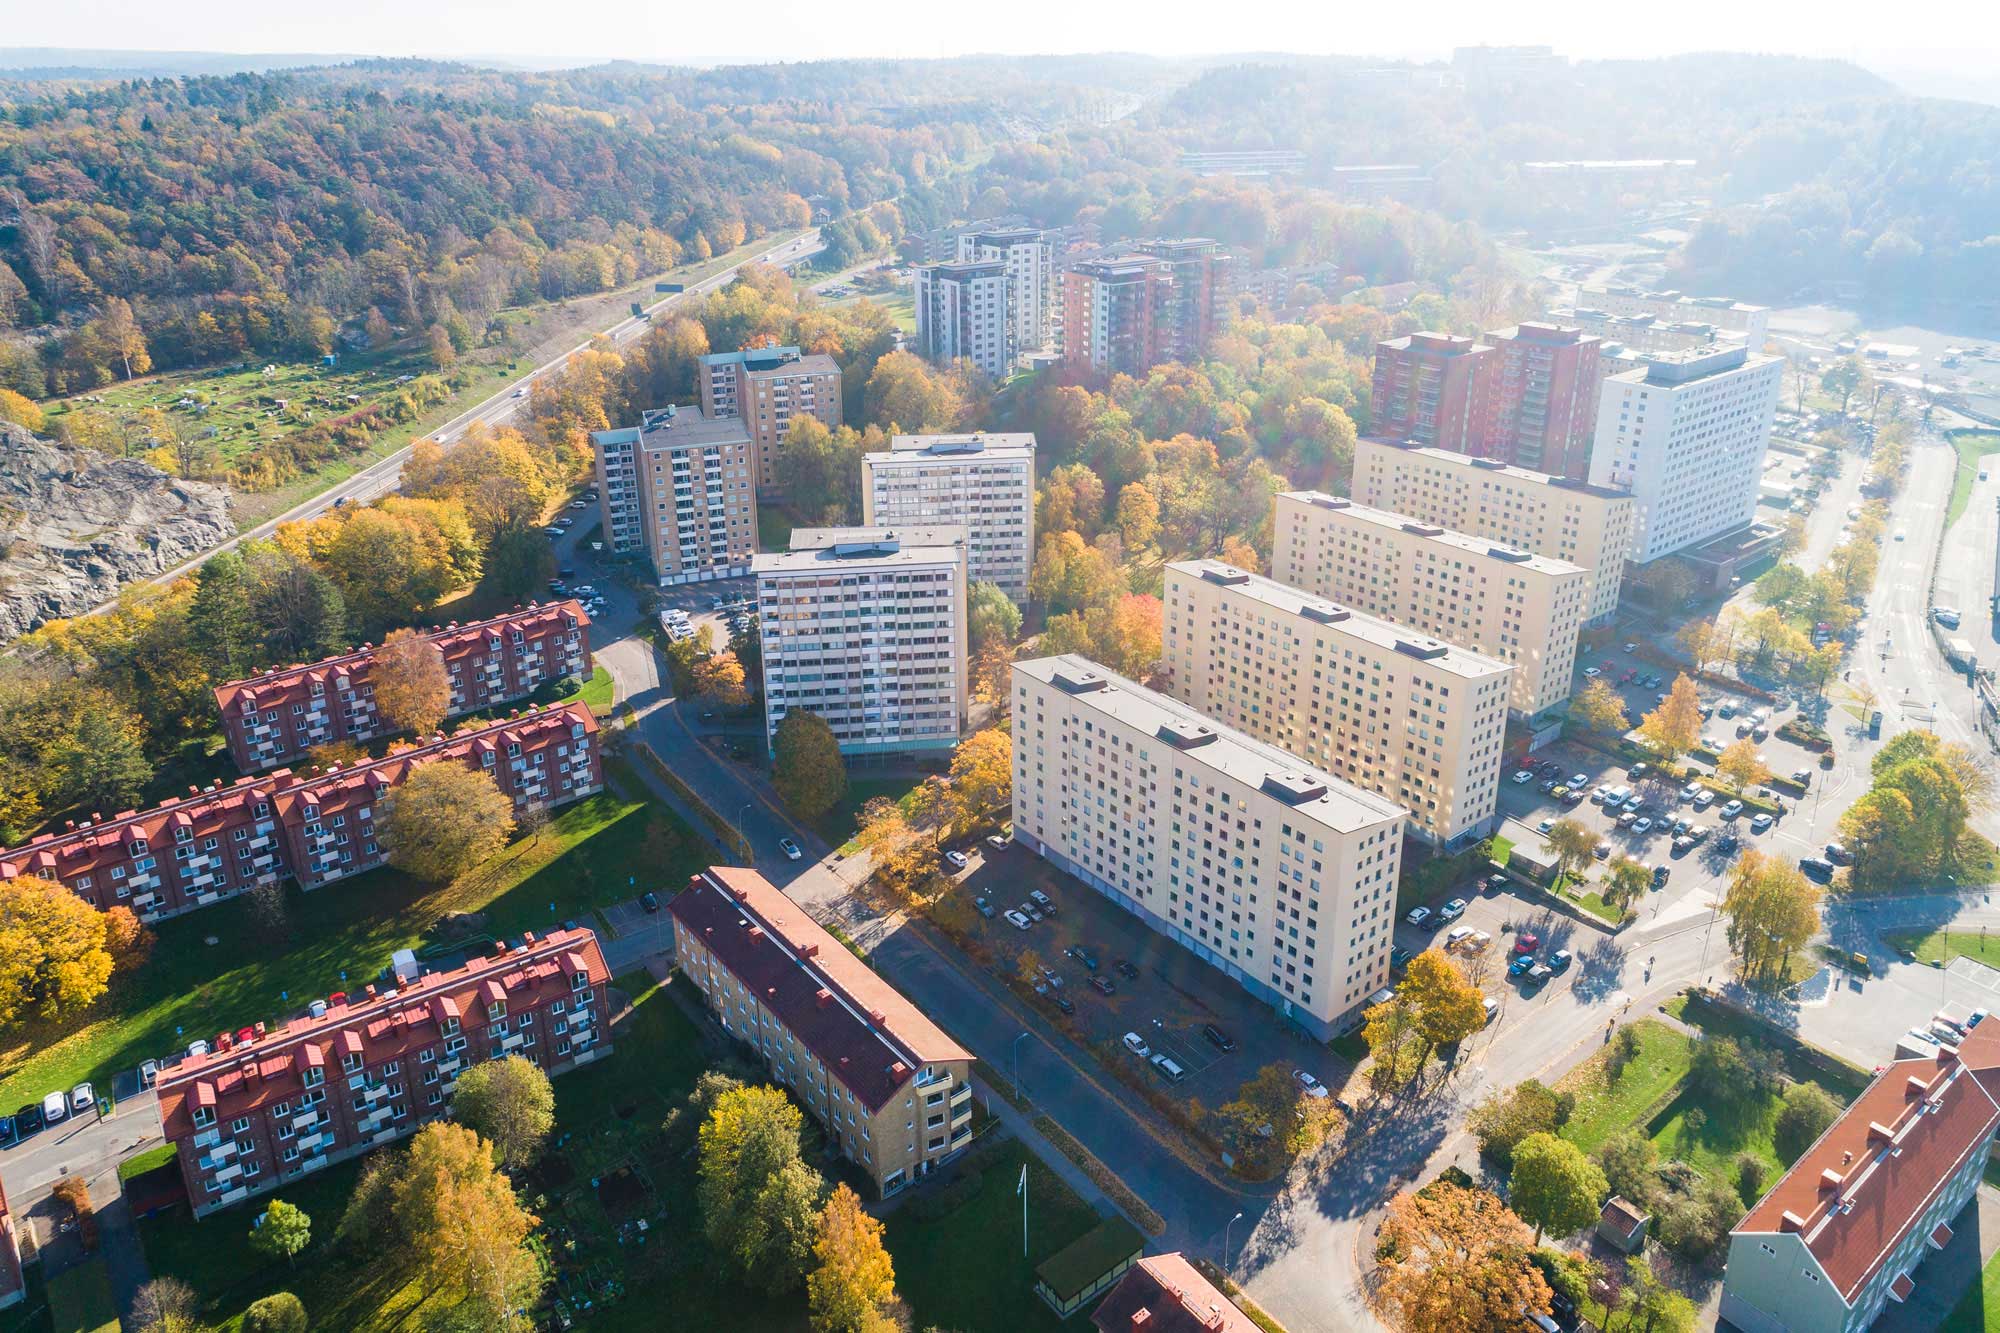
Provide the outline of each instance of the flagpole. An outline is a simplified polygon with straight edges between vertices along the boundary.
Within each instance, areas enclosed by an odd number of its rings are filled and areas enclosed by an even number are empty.
[[[1023,1240],[1023,1257],[1025,1261],[1028,1256],[1028,1197],[1026,1193],[1027,1175],[1028,1168],[1025,1161],[1022,1166],[1017,1191],[1020,1195],[1022,1200]]]

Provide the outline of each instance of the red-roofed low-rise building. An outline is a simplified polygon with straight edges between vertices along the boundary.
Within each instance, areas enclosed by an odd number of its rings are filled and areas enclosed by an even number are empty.
[[[392,982],[314,1004],[304,1017],[217,1037],[211,1050],[159,1075],[158,1103],[163,1135],[175,1148],[193,1212],[200,1217],[391,1141],[447,1114],[456,1078],[468,1066],[516,1054],[554,1075],[609,1053],[606,987],[610,977],[593,931],[576,929],[525,936],[520,944],[447,971],[423,973],[411,955],[399,955]]]
[[[1936,1058],[1898,1060],[1887,1067],[1732,1231],[1720,1313],[1745,1333],[1850,1333],[1870,1326],[1889,1303],[1905,1301],[1922,1280],[1919,1267],[1928,1253],[1950,1242],[1950,1222],[1972,1198],[2000,1127],[2000,1025],[1988,1020],[1974,1028],[1961,1048],[1944,1047]]]
[[[1258,1333],[1257,1325],[1227,1296],[1207,1280],[1178,1252],[1143,1258],[1124,1275],[1092,1315],[1092,1325],[1102,1333]]]
[[[311,664],[282,667],[217,687],[215,694],[231,757],[242,772],[253,773],[295,761],[315,747],[342,741],[360,742],[393,732],[376,710],[370,676],[376,650],[371,647]],[[456,622],[427,631],[423,636],[441,655],[451,686],[450,717],[524,699],[547,682],[589,673],[589,618],[575,600],[524,607],[488,620],[461,625]]]
[[[774,1080],[790,1088],[823,1125],[838,1149],[870,1174],[885,1197],[928,1174],[971,1143],[971,1055],[754,869],[711,867],[669,903],[680,969],[699,989],[723,1026],[766,1060]]]
[[[464,730],[369,762],[303,779],[286,770],[198,792],[158,807],[75,824],[11,850],[0,849],[0,879],[34,876],[61,883],[102,911],[125,905],[148,922],[184,913],[291,875],[307,890],[381,864],[386,856],[372,835],[372,820],[380,798],[419,765],[444,759],[483,769],[520,810],[558,805],[602,790],[595,718],[586,705],[574,702]]]

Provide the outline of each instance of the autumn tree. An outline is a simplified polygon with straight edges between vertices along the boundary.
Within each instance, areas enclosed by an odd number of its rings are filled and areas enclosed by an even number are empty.
[[[390,633],[375,652],[369,675],[377,708],[394,729],[427,736],[433,733],[451,708],[451,685],[440,650],[416,630],[400,629]]]
[[[1803,947],[1819,929],[1822,891],[1796,866],[1771,854],[1752,849],[1745,851],[1732,869],[1721,909],[1729,921],[1727,932],[1731,948],[1742,960],[1747,975],[1779,976],[1794,952]]]
[[[1485,1021],[1484,997],[1477,987],[1469,983],[1455,961],[1440,948],[1430,948],[1417,955],[1407,966],[1400,992],[1415,1010],[1415,1024],[1424,1043],[1418,1062],[1420,1067],[1436,1047],[1456,1043],[1480,1029]]]
[[[421,880],[442,884],[450,881],[498,853],[514,826],[513,802],[484,771],[445,761],[420,765],[384,798],[376,823],[391,862]]]
[[[1135,481],[1121,488],[1116,507],[1116,526],[1128,551],[1143,552],[1151,548],[1158,537],[1160,508],[1157,500],[1143,482]],[[0,404],[0,412],[4,412],[4,404]]]
[[[1593,861],[1598,838],[1596,833],[1580,821],[1570,816],[1556,819],[1543,836],[1544,848],[1556,859],[1559,876],[1566,880],[1577,880]]]
[[[1570,714],[1576,721],[1596,732],[1609,735],[1621,734],[1631,726],[1622,699],[1603,679],[1592,679],[1571,699]]]
[[[1647,866],[1628,856],[1619,856],[1610,863],[1601,890],[1604,901],[1613,908],[1623,911],[1642,898],[1653,885],[1653,873]]]
[[[1400,1193],[1392,1199],[1378,1237],[1383,1295],[1398,1309],[1404,1326],[1440,1333],[1482,1333],[1519,1324],[1524,1312],[1549,1313],[1551,1292],[1546,1281],[1528,1259],[1532,1232],[1494,1193],[1441,1179],[1415,1193]]]
[[[1242,1156],[1264,1170],[1275,1170],[1283,1161],[1309,1151],[1328,1141],[1342,1126],[1342,1118],[1331,1097],[1308,1096],[1283,1061],[1266,1065],[1239,1087],[1235,1096],[1215,1109],[1217,1117],[1230,1130]]]
[[[1702,720],[1698,690],[1693,680],[1685,674],[1677,675],[1665,701],[1643,717],[1638,726],[1638,737],[1656,752],[1665,763],[1672,763],[1700,743]]]
[[[539,1219],[522,1207],[511,1184],[499,1170],[491,1146],[466,1126],[439,1120],[421,1128],[398,1163],[387,1188],[386,1213],[394,1233],[386,1239],[403,1248],[424,1292],[419,1307],[435,1301],[479,1317],[482,1327],[513,1331],[529,1326],[522,1312],[533,1306],[545,1282],[543,1270],[526,1242]]]
[[[281,1258],[289,1264],[311,1244],[311,1219],[304,1210],[281,1199],[274,1199],[256,1219],[249,1236],[251,1249],[272,1258]]]
[[[0,883],[0,1024],[12,1024],[30,1016],[53,1021],[83,1011],[104,994],[113,970],[113,958],[107,947],[107,927],[104,915],[62,884],[32,876],[21,876]]]
[[[737,709],[747,705],[750,697],[743,668],[734,653],[725,649],[697,662],[694,667],[694,684],[698,694],[724,708]]]
[[[1709,619],[1690,621],[1676,634],[1676,643],[1690,656],[1696,674],[1704,674],[1730,659],[1733,651],[1734,625],[1730,620]]]
[[[1751,738],[1743,737],[1726,746],[1717,759],[1715,769],[1716,777],[1740,793],[1751,785],[1770,782],[1772,774]]]
[[[554,1125],[555,1099],[548,1075],[537,1065],[517,1054],[475,1065],[460,1075],[452,1095],[452,1117],[478,1134],[490,1144],[497,1164],[508,1171],[518,1171],[536,1162]]]
[[[287,1291],[278,1291],[253,1301],[244,1312],[241,1325],[242,1333],[307,1333],[309,1321],[304,1305],[296,1295]]]
[[[1560,1236],[1570,1235],[1593,1222],[1609,1190],[1603,1172],[1577,1146],[1549,1132],[1536,1132],[1515,1145],[1509,1184],[1509,1204],[1523,1220],[1535,1227],[1534,1244],[1539,1245],[1545,1230]]]
[[[773,786],[790,811],[805,821],[815,821],[840,802],[847,792],[846,766],[830,726],[813,711],[792,708],[781,719],[773,734]]]
[[[895,1300],[893,1263],[882,1242],[883,1224],[865,1211],[854,1191],[843,1182],[834,1189],[820,1213],[817,1238],[813,1247],[815,1265],[806,1280],[809,1312],[816,1333],[896,1333],[900,1326],[893,1316]]]
[[[949,788],[955,808],[952,814],[952,823],[962,830],[995,817],[1012,803],[1012,743],[1008,732],[997,728],[986,728],[965,739],[954,749],[949,774]]]
[[[206,1333],[207,1327],[201,1318],[201,1300],[192,1287],[178,1278],[167,1276],[150,1279],[140,1286],[134,1296],[131,1312],[131,1322],[140,1333]]]
[[[775,1087],[758,1086],[734,1089],[717,1097],[698,1133],[698,1194],[705,1232],[715,1252],[745,1276],[774,1291],[790,1290],[806,1277],[818,1229],[823,1181],[800,1157],[801,1112]]]

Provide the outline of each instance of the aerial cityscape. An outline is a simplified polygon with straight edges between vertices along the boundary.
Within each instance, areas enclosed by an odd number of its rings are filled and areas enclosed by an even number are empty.
[[[1355,15],[1351,35],[1276,13],[1022,9],[963,24],[803,7],[666,16],[613,1],[564,23],[505,4],[285,15],[218,0],[133,17],[84,1],[12,18],[0,52],[0,1333],[445,1333],[663,1329],[762,1333],[2000,1333],[2000,387],[2000,99],[1979,49],[1853,51],[1802,4],[1694,23],[1600,10]]]

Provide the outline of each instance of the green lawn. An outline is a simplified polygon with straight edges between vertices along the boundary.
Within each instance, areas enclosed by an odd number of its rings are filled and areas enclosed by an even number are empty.
[[[1610,1080],[1609,1049],[1600,1050],[1562,1079],[1557,1087],[1576,1096],[1576,1105],[1562,1135],[1587,1152],[1595,1151],[1603,1142],[1634,1123],[1678,1084],[1692,1064],[1687,1037],[1663,1023],[1647,1019],[1629,1025],[1639,1040],[1639,1053],[1626,1064],[1616,1081]]]
[[[868,801],[877,797],[887,797],[901,803],[923,780],[912,776],[880,777],[849,773],[847,795],[822,817],[814,827],[828,843],[847,851],[846,845],[858,830],[860,811]]]
[[[1804,1043],[1734,1009],[1709,1003],[1697,995],[1680,995],[1669,1001],[1665,1008],[1681,1020],[1709,1034],[1756,1042],[1776,1051],[1785,1064],[1784,1074],[1794,1081],[1815,1081],[1843,1104],[1852,1100],[1872,1079],[1871,1072]]]
[[[14,1106],[87,1078],[108,1087],[114,1073],[218,1030],[284,1017],[318,995],[364,983],[388,965],[396,949],[426,946],[436,921],[449,912],[482,911],[488,934],[501,935],[589,916],[591,909],[650,888],[677,885],[707,860],[700,839],[664,807],[607,791],[559,811],[537,837],[519,840],[491,862],[446,888],[433,891],[392,869],[374,871],[309,894],[290,891],[288,928],[275,937],[260,930],[245,901],[224,902],[160,924],[151,960],[135,973],[115,982],[112,990],[80,1023],[10,1030],[0,1051],[0,1106]]]
[[[1962,516],[1968,505],[1982,459],[2000,452],[2000,432],[1986,431],[1953,432],[1947,437],[1957,453],[1958,460],[1947,508],[1946,531]]]
[[[614,710],[614,681],[608,670],[600,665],[595,668],[591,677],[584,681],[579,689],[561,701],[566,702],[568,698],[580,699],[599,718],[608,717]]]
[[[48,1285],[47,1294],[53,1333],[117,1333],[120,1323],[105,1263],[101,1258],[94,1258],[60,1274]]]
[[[757,510],[758,540],[758,550],[764,552],[782,552],[788,549],[790,537],[795,521],[790,514],[775,504],[766,505],[760,504]]]
[[[1985,1268],[1978,1284],[1968,1289],[1958,1304],[1938,1328],[1938,1333],[2000,1333],[2000,1256],[1996,1256]]]
[[[885,1241],[894,1263],[897,1288],[917,1314],[917,1327],[1028,1333],[1037,1330],[1057,1331],[1086,1323],[1082,1317],[1064,1322],[1034,1294],[1034,1267],[1097,1225],[1097,1216],[1025,1148],[1014,1142],[983,1172],[983,1184],[975,1196],[942,1220],[923,1222],[908,1205],[889,1216]],[[1022,1162],[1028,1163],[1028,1256],[1023,1258],[1021,1240],[1021,1201],[1016,1192]]]
[[[1894,948],[1911,950],[1919,962],[1942,964],[1962,955],[2000,968],[2000,933],[1990,936],[1983,930],[1953,930],[1937,929],[1929,931],[1886,932],[1884,937]]]
[[[1740,1153],[1749,1152],[1766,1162],[1768,1180],[1775,1180],[1785,1168],[1772,1143],[1772,1130],[1781,1102],[1777,1096],[1747,1099],[1740,1105],[1701,1099],[1690,1090],[1685,1092],[1643,1128],[1659,1150],[1662,1160],[1677,1159],[1688,1163],[1709,1178],[1734,1186],[1737,1176],[1735,1160]],[[1686,1113],[1698,1104],[1705,1119],[1698,1130],[1690,1130]]]

